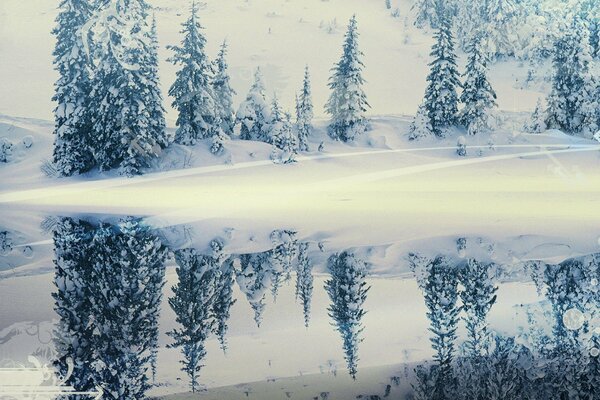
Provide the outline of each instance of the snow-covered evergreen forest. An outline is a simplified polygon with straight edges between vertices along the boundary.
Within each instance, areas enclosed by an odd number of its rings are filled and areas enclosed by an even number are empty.
[[[199,165],[232,164],[241,158],[235,140],[267,143],[271,151],[261,156],[278,164],[295,163],[299,156],[344,151],[348,147],[413,147],[434,138],[457,145],[455,156],[469,156],[469,144],[504,144],[513,140],[507,134],[534,143],[529,134],[556,132],[592,140],[600,128],[598,74],[600,5],[593,0],[529,1],[501,0],[398,0],[343,6],[347,19],[320,20],[317,29],[325,30],[327,46],[339,56],[315,57],[320,38],[306,35],[305,49],[288,49],[291,59],[252,55],[240,63],[240,49],[251,54],[266,46],[286,45],[297,36],[270,25],[282,25],[278,19],[297,19],[298,29],[317,23],[311,10],[331,12],[329,4],[317,4],[300,9],[292,2],[273,2],[269,5],[240,1],[244,25],[259,26],[267,32],[248,42],[234,30],[220,29],[211,20],[226,17],[230,6],[194,1],[171,4],[141,0],[64,0],[55,5],[56,16],[49,41],[54,42],[53,67],[44,77],[54,77],[52,102],[45,111],[28,109],[5,98],[0,110],[16,110],[20,117],[54,114],[53,138],[14,134],[1,130],[0,161],[4,164],[37,162],[39,181],[76,175],[88,177],[123,175],[131,176]],[[384,18],[388,37],[385,46],[396,43],[397,48],[386,50],[379,37],[373,34],[372,18]],[[402,116],[402,124],[375,124],[372,116]],[[252,10],[271,6],[264,21],[253,21]],[[37,6],[13,6],[10,0],[4,8],[34,14]],[[22,50],[7,48],[8,59]],[[16,168],[3,168],[8,179]],[[247,153],[256,154],[255,146],[248,144]],[[324,59],[332,61],[323,69]],[[40,146],[32,146],[40,138]]]
[[[41,393],[52,398],[146,399],[381,399],[595,399],[600,379],[600,1],[587,0],[1,0],[0,9],[0,398],[13,400]]]

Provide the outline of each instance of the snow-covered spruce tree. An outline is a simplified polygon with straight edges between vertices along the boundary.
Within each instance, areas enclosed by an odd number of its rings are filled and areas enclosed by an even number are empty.
[[[213,66],[205,51],[206,39],[202,32],[203,28],[200,23],[198,13],[199,9],[197,3],[193,1],[188,19],[182,25],[183,29],[179,32],[184,36],[180,46],[167,46],[175,54],[168,60],[180,67],[176,74],[176,78],[169,90],[169,94],[174,100],[171,106],[178,111],[178,117],[176,122],[177,128],[174,142],[186,145],[193,145],[200,139],[212,137],[216,131],[216,118],[218,114],[218,107],[212,83]]]
[[[434,398],[441,399],[453,399],[454,383],[452,364],[456,352],[455,343],[457,337],[456,332],[458,324],[460,308],[456,305],[458,298],[458,279],[456,269],[452,266],[444,256],[438,256],[426,266],[426,280],[423,288],[426,308],[432,335],[430,339],[432,347],[435,352],[434,357],[437,369]]]
[[[86,24],[91,15],[92,6],[88,0],[62,0],[60,4],[60,10],[56,20],[57,24],[53,31],[57,41],[53,54],[55,68],[60,76],[55,84],[55,92],[53,99],[57,104],[54,113],[55,120],[53,162],[61,176],[68,176],[90,170],[94,165],[94,160],[90,146],[91,134],[90,107],[90,72],[91,64],[89,55],[85,52],[81,28]]]
[[[159,49],[156,18],[153,13],[149,36],[150,44],[147,64],[142,65],[142,69],[149,81],[148,90],[152,92],[149,97],[148,105],[148,109],[150,116],[150,128],[154,131],[151,136],[158,137],[164,137],[163,144],[167,145],[168,141],[166,133],[166,125],[162,94],[160,89],[159,70],[159,60],[158,51]],[[159,146],[154,151],[158,153],[161,151]]]
[[[215,74],[212,83],[221,122],[221,126],[225,134],[232,135],[233,133],[235,122],[235,113],[233,107],[233,96],[237,93],[230,87],[230,78],[228,68],[228,64],[226,59],[227,53],[227,43],[224,41],[221,47],[215,62]]]
[[[217,337],[220,343],[221,349],[226,353],[227,347],[226,335],[228,330],[228,321],[230,317],[230,311],[231,307],[236,301],[233,297],[233,286],[235,278],[234,274],[233,259],[229,258],[222,263],[217,278],[216,287],[216,294],[212,310],[215,320],[215,324],[213,331]]]
[[[497,289],[492,280],[492,275],[494,271],[494,264],[488,264],[470,258],[459,272],[459,280],[463,288],[460,294],[465,314],[464,319],[466,326],[468,338],[465,344],[465,348],[469,357],[480,357],[488,355],[489,346],[491,343],[491,337],[488,329],[487,316],[491,308],[496,303],[496,297],[495,293]]]
[[[299,245],[296,284],[296,298],[299,298],[302,304],[305,328],[309,326],[310,316],[311,302],[313,290],[313,286],[312,263],[308,256],[309,242],[305,242],[300,244]]]
[[[365,81],[362,76],[362,70],[364,66],[361,60],[363,54],[358,47],[358,35],[356,16],[353,16],[350,20],[345,37],[341,59],[332,69],[333,73],[329,81],[329,86],[331,93],[328,101],[325,106],[327,113],[332,117],[328,130],[330,136],[334,139],[346,142],[352,141],[358,135],[364,132],[367,127],[367,122],[364,113],[369,105],[362,87]]]
[[[298,151],[298,139],[294,133],[289,114],[281,109],[276,94],[273,99],[271,111],[271,120],[269,126],[269,131],[268,135],[273,146],[273,150],[272,157],[274,161],[284,163],[290,163],[295,161],[295,157]]]
[[[437,0],[418,0],[412,5],[412,10],[416,13],[415,20],[415,25],[420,28],[421,28],[427,25],[434,29],[439,28],[439,15],[436,9],[437,5]],[[448,0],[443,3],[446,10],[453,15],[456,13],[456,0]]]
[[[348,372],[352,378],[356,380],[358,357],[358,346],[362,341],[361,334],[363,330],[362,319],[366,312],[363,307],[369,288],[365,280],[367,273],[367,266],[365,262],[359,259],[353,253],[344,252],[330,256],[328,260],[328,267],[331,277],[325,283],[325,288],[331,300],[331,304],[328,308],[328,312],[343,340],[343,346]]]
[[[94,330],[93,343],[95,354],[92,369],[95,380],[100,383],[104,391],[104,399],[143,399],[150,386],[148,373],[150,369],[158,335],[158,323],[164,278],[167,250],[156,236],[140,223],[138,219],[127,217],[122,220],[118,227],[105,224],[96,229],[91,245],[90,266],[93,272],[89,282],[90,304],[90,313],[94,318]]]
[[[533,133],[541,133],[547,130],[545,111],[541,99],[538,99],[534,110],[531,116],[529,121],[525,124],[524,129],[526,132]]]
[[[178,283],[172,288],[174,295],[168,301],[175,314],[178,327],[167,333],[174,339],[168,347],[180,348],[183,357],[181,370],[188,375],[190,388],[193,393],[199,390],[199,375],[206,353],[205,342],[214,328],[215,321],[212,314],[214,303],[217,293],[218,266],[212,257],[198,254],[195,249],[184,249],[176,252]]]
[[[460,100],[464,107],[460,113],[460,121],[466,128],[469,135],[474,135],[478,133],[484,133],[490,129],[489,118],[491,109],[496,106],[496,93],[492,88],[487,76],[487,57],[483,50],[482,46],[483,36],[477,34],[473,39],[469,49],[469,54],[466,69],[464,75],[463,91],[461,95]]]
[[[241,124],[240,139],[245,140],[254,140],[272,143],[268,134],[268,125],[271,120],[270,110],[267,104],[265,93],[265,89],[261,70],[257,67],[254,77],[254,82],[246,96],[246,100],[242,102],[236,114],[236,120]]]
[[[421,104],[418,109],[416,114],[409,128],[409,140],[417,140],[421,138],[433,135],[433,131],[427,110],[424,104]]]
[[[91,367],[94,357],[94,349],[92,342],[94,327],[90,312],[90,299],[89,284],[91,273],[89,254],[92,228],[84,222],[68,218],[61,218],[54,227],[53,235],[54,239],[55,267],[54,284],[57,290],[51,295],[55,299],[54,309],[59,318],[54,334],[54,342],[56,354],[54,366],[63,377],[67,375],[69,359],[73,364],[73,372],[65,383],[79,391],[85,391],[94,390],[96,385],[91,372]]]
[[[427,86],[424,99],[424,104],[434,134],[439,137],[443,137],[445,129],[456,124],[458,109],[458,97],[455,88],[460,87],[459,76],[456,65],[456,57],[454,49],[454,41],[452,33],[452,19],[445,7],[442,0],[436,0],[436,10],[438,14],[439,28],[434,36],[436,41],[431,52],[430,72],[427,78]]]
[[[552,82],[552,89],[547,99],[547,118],[546,122],[548,127],[562,130],[570,134],[575,134],[585,136],[591,136],[598,128],[598,109],[595,99],[598,84],[590,68],[591,60],[589,48],[589,42],[585,26],[578,18],[574,18],[570,28],[555,44],[553,61],[554,71]]]
[[[235,269],[236,281],[241,291],[245,294],[248,301],[254,312],[254,319],[257,326],[260,327],[264,310],[266,293],[270,286],[272,277],[271,264],[270,260],[271,256],[270,252],[252,254],[243,254],[239,256],[239,267]]]
[[[313,112],[312,95],[309,69],[306,65],[304,75],[303,86],[299,96],[296,99],[296,124],[298,133],[299,145],[299,151],[309,151],[308,139],[311,135],[313,127],[312,126]]]
[[[97,104],[92,113],[92,128],[94,154],[101,171],[118,167],[121,174],[129,176],[139,174],[150,158],[155,157],[168,143],[166,132],[162,128],[163,122],[157,122],[157,111],[161,114],[158,81],[153,60],[156,56],[152,42],[148,19],[149,5],[143,0],[115,0],[106,4],[97,11],[92,22],[94,26],[94,47],[97,59],[92,81],[91,97],[95,99]]]
[[[485,13],[484,18],[481,22],[486,28],[486,36],[484,37],[488,55],[493,59],[503,56],[511,56],[515,54],[515,43],[518,43],[518,37],[516,36],[518,12],[516,4],[514,0],[484,0]]]

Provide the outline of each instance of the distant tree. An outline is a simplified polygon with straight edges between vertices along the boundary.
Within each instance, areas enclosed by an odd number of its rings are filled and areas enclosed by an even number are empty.
[[[438,5],[438,0],[418,0],[413,4],[412,9],[416,11],[415,25],[421,28],[427,25],[434,29],[438,29],[440,26],[440,10],[437,9]],[[443,13],[445,17],[452,18],[456,13],[456,1],[452,0],[444,1]]]
[[[197,254],[195,249],[184,249],[176,252],[178,283],[171,288],[174,294],[168,301],[175,314],[178,327],[167,333],[174,339],[169,347],[180,347],[184,358],[181,362],[183,366],[182,370],[188,375],[190,388],[193,393],[199,390],[199,373],[203,365],[202,363],[206,355],[205,343],[215,326],[213,311],[217,294],[218,266],[213,257]]]
[[[469,54],[464,78],[463,91],[459,101],[465,105],[461,111],[460,116],[460,122],[467,128],[467,132],[472,135],[490,130],[489,115],[491,109],[496,106],[496,93],[492,88],[487,76],[487,57],[483,51],[482,44],[483,37],[477,34],[469,47]]]
[[[452,33],[452,22],[450,14],[445,8],[442,0],[436,0],[436,10],[439,22],[439,27],[434,37],[436,41],[431,52],[430,72],[427,78],[428,83],[425,94],[424,103],[434,134],[439,137],[444,136],[444,129],[453,125],[457,122],[458,104],[458,97],[455,89],[460,86],[459,77],[456,65],[456,57],[454,49],[454,41]]]
[[[308,256],[309,242],[304,242],[299,245],[298,261],[297,266],[296,291],[296,298],[300,299],[302,304],[305,328],[309,326],[310,316],[311,302],[313,290],[313,286],[312,263]]]
[[[547,130],[545,111],[543,107],[541,99],[538,99],[534,111],[531,116],[529,120],[524,127],[525,131],[531,133],[541,133]]]
[[[226,59],[227,53],[227,43],[223,42],[215,63],[215,67],[216,71],[213,80],[213,87],[221,121],[221,126],[225,134],[229,135],[233,134],[235,122],[235,114],[233,108],[233,96],[237,93],[230,87],[230,78],[228,68],[228,64]]]
[[[552,89],[547,101],[547,122],[548,127],[562,130],[570,134],[576,134],[590,137],[598,128],[598,108],[596,103],[597,89],[597,83],[590,69],[591,61],[588,36],[583,23],[576,17],[570,28],[555,44],[553,64],[554,68],[554,75],[552,81]]]
[[[332,69],[333,73],[329,81],[329,86],[331,93],[328,101],[325,107],[327,112],[332,118],[328,130],[331,137],[337,140],[348,142],[365,131],[367,121],[364,115],[369,105],[362,87],[365,81],[362,76],[362,69],[364,65],[360,59],[363,54],[358,48],[358,34],[356,17],[354,15],[350,20],[344,42],[342,58]]]
[[[199,9],[197,3],[193,1],[189,17],[182,25],[183,29],[180,33],[184,36],[180,46],[167,46],[175,54],[168,60],[180,67],[176,74],[176,79],[169,90],[169,94],[174,100],[171,106],[178,111],[178,117],[176,122],[177,128],[174,142],[186,145],[193,145],[200,139],[209,138],[217,134],[220,123],[218,118],[220,111],[213,88],[212,79],[213,67],[205,51],[206,39],[202,32],[203,28],[199,21],[198,13]]]
[[[53,156],[53,162],[60,176],[67,176],[88,171],[95,165],[90,142],[91,119],[90,114],[90,99],[89,95],[91,88],[90,76],[91,60],[85,49],[81,29],[87,22],[91,16],[92,8],[89,2],[85,0],[61,0],[59,7],[60,11],[56,19],[57,26],[51,31],[56,37],[56,44],[54,52],[54,66],[60,76],[55,84],[55,92],[53,99],[57,104],[54,111],[55,125],[54,133],[55,137]]]
[[[333,320],[335,325],[343,340],[343,347],[349,375],[356,380],[358,356],[358,346],[362,341],[361,334],[363,330],[362,319],[366,312],[363,307],[369,288],[365,280],[367,273],[367,266],[365,262],[357,258],[351,253],[344,252],[330,256],[327,267],[332,276],[325,283],[325,288],[331,300],[331,304],[328,309],[329,315]]]
[[[309,70],[307,65],[305,71],[302,90],[300,94],[296,99],[296,124],[298,132],[299,144],[299,151],[309,151],[308,143],[308,139],[311,135],[313,129],[312,125],[313,111],[312,96]]]
[[[249,91],[244,102],[241,103],[236,115],[236,120],[241,124],[240,139],[245,140],[256,140],[271,143],[271,139],[268,134],[268,130],[271,119],[270,111],[266,100],[264,83],[261,70],[257,67],[254,77],[254,82]]]

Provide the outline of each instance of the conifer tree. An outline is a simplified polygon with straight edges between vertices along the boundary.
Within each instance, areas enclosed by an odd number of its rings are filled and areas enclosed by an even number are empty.
[[[457,122],[458,98],[455,88],[460,87],[456,65],[456,56],[454,50],[454,41],[452,33],[452,19],[445,7],[442,0],[436,0],[436,10],[439,22],[439,27],[434,37],[436,41],[430,54],[433,59],[430,63],[430,72],[427,78],[428,83],[425,94],[424,105],[427,111],[434,135],[440,137],[444,135],[444,129],[453,125]]]
[[[310,76],[308,66],[306,66],[305,71],[302,90],[300,94],[296,99],[296,123],[298,132],[299,146],[299,151],[309,151],[308,140],[312,132],[313,126],[312,128],[313,109]]]
[[[465,314],[464,320],[466,325],[468,338],[465,344],[468,357],[480,357],[488,355],[489,346],[491,343],[491,338],[488,330],[487,317],[490,310],[496,301],[496,295],[497,287],[492,283],[493,264],[487,264],[473,259],[469,259],[464,267],[459,271],[459,281],[463,287],[460,296]]]
[[[423,289],[425,300],[425,304],[428,310],[427,315],[430,322],[430,330],[432,334],[430,341],[435,352],[434,357],[437,367],[434,398],[443,399],[452,398],[451,394],[453,390],[453,379],[452,364],[455,354],[456,333],[460,309],[457,305],[458,295],[457,287],[458,283],[457,273],[445,257],[438,256],[426,266],[427,275]]]
[[[526,132],[533,133],[541,133],[547,130],[546,123],[545,110],[544,110],[541,99],[538,99],[534,110],[531,116],[529,121],[524,128]]]
[[[360,58],[364,55],[358,48],[358,34],[356,17],[354,15],[350,20],[345,37],[341,59],[332,69],[332,75],[329,81],[329,86],[331,93],[328,101],[325,107],[327,112],[331,117],[331,121],[327,131],[332,138],[346,142],[352,141],[357,136],[365,131],[367,121],[364,115],[369,105],[362,87],[365,81],[362,76],[363,63]]]
[[[416,12],[415,25],[421,28],[428,24],[434,29],[438,27],[437,13],[435,8],[436,4],[436,0],[418,0],[413,4],[412,9]]]
[[[483,51],[482,44],[483,37],[476,34],[469,48],[469,53],[464,79],[463,90],[460,100],[464,107],[461,111],[460,116],[460,122],[467,128],[467,132],[472,135],[489,130],[489,115],[490,109],[496,106],[496,95],[487,77],[487,57]]]
[[[591,61],[588,36],[583,24],[578,18],[574,18],[570,28],[555,44],[553,61],[554,71],[552,82],[552,89],[547,101],[548,106],[546,123],[548,127],[562,130],[570,134],[576,134],[584,136],[591,136],[598,128],[598,109],[595,97],[597,93],[597,82],[590,69]]]
[[[424,137],[431,136],[433,133],[433,131],[427,110],[424,104],[421,104],[418,109],[416,114],[409,128],[409,140],[417,140]]]
[[[106,399],[143,399],[150,386],[148,375],[158,337],[158,318],[162,296],[167,251],[158,238],[147,229],[141,225],[138,219],[127,217],[121,221],[118,227],[105,224],[96,229],[92,244],[91,266],[93,273],[88,284],[89,288],[91,307],[90,314],[94,316],[94,342],[95,360],[93,364],[93,375],[96,381],[101,383]]]
[[[271,142],[268,130],[271,119],[270,111],[266,100],[264,83],[261,70],[257,67],[254,77],[254,82],[249,91],[244,102],[242,102],[236,114],[236,120],[241,124],[240,139],[245,140],[252,140],[263,141],[271,144]]]
[[[367,272],[367,266],[365,262],[357,258],[353,254],[345,252],[331,256],[328,260],[328,267],[331,277],[325,283],[325,288],[331,300],[331,304],[328,308],[329,315],[333,320],[335,325],[343,340],[343,347],[349,375],[356,380],[358,357],[358,346],[362,341],[361,334],[363,330],[362,319],[366,312],[363,307],[369,288],[365,280]]]
[[[239,268],[236,268],[236,279],[241,291],[245,294],[248,301],[254,312],[254,319],[257,326],[260,327],[265,306],[266,291],[268,290],[271,283],[272,276],[270,256],[270,252],[252,254],[243,254],[239,256]]]
[[[198,254],[195,249],[184,249],[176,252],[176,259],[178,266],[176,270],[179,280],[177,284],[172,288],[174,295],[169,300],[169,304],[175,313],[178,326],[168,333],[174,340],[168,347],[180,347],[184,358],[181,362],[183,371],[188,375],[190,388],[193,393],[199,390],[199,375],[206,352],[205,342],[214,328],[215,321],[212,315],[217,292],[218,267],[212,257]]]
[[[217,337],[224,353],[225,351],[226,353],[227,347],[226,335],[228,330],[228,321],[230,317],[230,310],[232,306],[236,301],[233,297],[234,272],[233,261],[231,258],[223,263],[219,271],[216,283],[217,287],[215,299],[213,305],[213,313],[216,321],[213,330]]]
[[[165,112],[163,105],[163,100],[160,88],[159,73],[158,65],[159,61],[158,51],[159,49],[156,18],[153,13],[149,36],[150,40],[150,45],[148,57],[148,63],[141,67],[147,69],[147,76],[150,83],[147,88],[151,93],[148,104],[151,128],[154,132],[152,136],[164,138],[162,144],[167,146]],[[160,153],[160,146],[153,151]]]
[[[55,68],[60,76],[55,85],[55,93],[52,99],[57,103],[54,113],[55,120],[53,162],[60,175],[67,176],[88,171],[94,167],[94,160],[90,144],[91,137],[90,102],[90,77],[91,61],[84,49],[84,41],[82,28],[87,22],[91,15],[92,7],[88,0],[62,0],[60,4],[60,11],[56,19],[57,25],[52,32],[56,37],[56,45],[53,53]]]
[[[235,114],[233,108],[233,96],[237,93],[230,87],[230,78],[228,68],[228,64],[226,59],[227,53],[227,44],[224,40],[215,62],[215,75],[212,82],[221,122],[221,126],[225,134],[230,135],[233,133],[235,122]]]
[[[271,233],[271,238],[274,243],[280,243],[268,252],[269,256],[271,278],[272,284],[271,289],[274,300],[276,300],[278,290],[282,283],[289,281],[291,278],[291,273],[293,269],[293,261],[296,257],[298,245],[295,238],[296,232],[288,230],[277,230]]]
[[[89,284],[92,274],[90,267],[90,256],[91,228],[87,223],[69,218],[62,218],[55,225],[53,235],[54,239],[55,267],[54,283],[56,290],[52,295],[55,301],[54,309],[59,318],[55,331],[54,340],[56,354],[54,365],[58,372],[63,376],[67,375],[69,359],[74,367],[66,383],[79,391],[92,391],[96,385],[93,374],[90,373],[94,359],[93,332],[94,328],[92,321]]]
[[[483,5],[485,14],[482,22],[486,27],[486,33],[485,40],[487,44],[487,50],[488,56],[494,59],[500,56],[509,56],[514,55],[515,43],[519,41],[515,33],[516,32],[518,11],[514,0],[484,0]]]
[[[97,28],[99,41],[94,43],[98,57],[97,63],[93,77],[91,95],[99,104],[94,108],[92,118],[94,139],[93,144],[95,156],[102,171],[118,167],[121,174],[129,176],[141,173],[141,169],[169,143],[161,122],[156,121],[160,92],[157,84],[156,69],[152,66],[155,53],[150,36],[150,29],[147,22],[149,6],[144,0],[116,0],[99,11],[94,21]]]
[[[203,28],[200,23],[198,13],[199,9],[197,3],[193,1],[188,19],[182,25],[183,29],[179,32],[184,36],[180,46],[171,46],[167,47],[175,53],[169,60],[175,65],[180,67],[176,74],[176,79],[169,90],[169,95],[174,99],[172,105],[178,112],[176,124],[178,128],[175,135],[175,142],[180,144],[189,145],[195,144],[198,140],[213,137],[217,132],[219,109],[213,88],[212,79],[213,67],[205,51],[206,39],[202,32]]]
[[[274,96],[271,111],[271,118],[268,135],[274,147],[272,158],[276,161],[284,163],[289,163],[295,161],[295,156],[298,150],[298,140],[293,131],[291,121],[291,117],[288,113],[283,111],[280,106],[276,96]]]
[[[311,303],[313,288],[313,284],[312,263],[308,256],[309,242],[304,242],[299,245],[296,284],[296,298],[299,298],[302,304],[305,327],[309,327]]]

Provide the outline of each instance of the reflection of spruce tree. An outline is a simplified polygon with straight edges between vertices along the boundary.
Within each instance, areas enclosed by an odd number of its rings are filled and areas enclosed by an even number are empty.
[[[308,251],[309,243],[305,242],[299,245],[296,286],[296,298],[300,298],[302,303],[305,327],[308,327],[310,318],[310,309],[313,287],[312,263],[308,257]]]
[[[460,282],[464,288],[460,295],[463,304],[463,308],[466,314],[464,318],[468,335],[468,339],[465,344],[468,356],[477,357],[486,355],[488,351],[490,336],[488,331],[487,316],[491,308],[496,301],[496,295],[497,287],[493,285],[491,274],[493,271],[493,264],[486,264],[470,258],[459,274]]]
[[[556,360],[560,360],[560,364],[552,368],[549,372],[552,393],[556,394],[561,398],[572,398],[576,395],[583,395],[591,389],[585,386],[589,378],[585,371],[588,367],[589,353],[585,350],[589,335],[589,327],[586,322],[580,329],[570,329],[565,324],[564,316],[567,311],[576,309],[582,312],[586,312],[586,305],[592,301],[590,282],[593,277],[598,277],[598,267],[591,264],[586,263],[585,259],[569,259],[558,265],[545,265],[544,278],[546,285],[546,296],[550,302],[555,319],[553,330],[553,346],[546,356]]]
[[[108,225],[102,225],[97,231],[92,244],[92,261],[93,274],[90,278],[89,287],[91,310],[95,325],[94,346],[97,356],[93,366],[96,381],[100,383],[105,391],[104,396],[108,399],[142,399],[149,386],[147,374],[149,364],[152,358],[152,350],[156,343],[158,320],[164,276],[164,264],[167,252],[159,239],[142,227],[136,219],[127,218],[122,221],[119,231]]]
[[[343,252],[331,256],[328,261],[328,268],[332,277],[325,282],[325,288],[332,302],[328,309],[329,315],[334,321],[335,326],[342,336],[346,362],[349,373],[354,380],[357,376],[358,345],[363,340],[360,336],[363,329],[361,320],[365,313],[363,307],[369,288],[366,283],[367,266],[365,262],[355,257],[353,253]]]
[[[255,254],[242,254],[239,258],[239,269],[236,270],[236,280],[241,290],[246,296],[254,312],[254,319],[257,325],[260,326],[265,305],[265,295],[271,281],[271,271],[270,252],[264,252]]]
[[[454,379],[452,371],[452,363],[455,353],[456,332],[460,308],[456,305],[458,297],[457,286],[458,282],[457,273],[445,257],[438,256],[428,264],[427,269],[428,274],[424,287],[425,304],[428,310],[427,315],[430,321],[430,330],[433,335],[430,339],[435,352],[434,359],[437,364],[434,399],[442,399],[451,398],[454,386]]]
[[[179,281],[172,289],[175,296],[169,298],[169,303],[176,315],[176,320],[179,326],[168,333],[175,341],[169,347],[180,347],[184,358],[181,362],[183,366],[182,371],[186,372],[189,378],[192,392],[198,391],[199,385],[199,373],[203,365],[202,361],[206,355],[205,342],[214,327],[212,312],[216,295],[216,284],[218,277],[218,266],[212,257],[198,254],[193,248],[176,251],[176,259],[178,266],[176,270]]]
[[[271,291],[275,301],[280,287],[283,282],[288,282],[291,278],[291,273],[293,269],[293,263],[296,257],[298,248],[298,244],[295,238],[295,232],[283,230],[284,231],[273,231],[272,238],[283,242],[270,251],[271,259],[272,286]]]
[[[233,292],[234,274],[233,261],[230,257],[221,266],[217,279],[216,295],[213,305],[213,311],[215,319],[215,325],[213,329],[219,340],[221,347],[224,352],[227,350],[226,334],[228,330],[228,322],[230,315],[230,308],[236,301],[233,297]]]
[[[60,374],[65,377],[67,369],[67,360],[72,360],[74,369],[71,376],[65,383],[80,391],[88,391],[94,388],[93,376],[90,372],[90,366],[93,359],[92,335],[93,328],[90,324],[90,294],[88,288],[91,273],[89,255],[89,244],[92,230],[90,225],[70,218],[63,218],[54,227],[55,265],[55,271],[54,284],[57,290],[52,296],[55,300],[55,310],[59,318],[55,333],[55,340],[56,358],[54,364]]]

